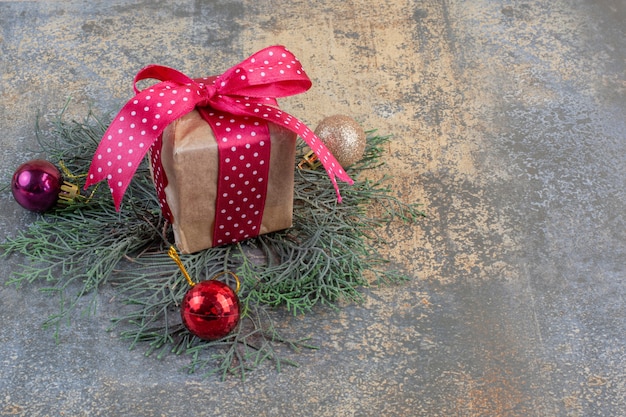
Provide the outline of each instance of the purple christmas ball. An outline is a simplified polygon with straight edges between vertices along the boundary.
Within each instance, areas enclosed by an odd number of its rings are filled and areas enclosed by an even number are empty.
[[[51,208],[56,204],[63,180],[60,171],[50,162],[44,160],[37,159],[25,163],[19,166],[15,172],[12,179],[12,193],[17,202],[23,207],[29,210],[37,212],[43,212]]]

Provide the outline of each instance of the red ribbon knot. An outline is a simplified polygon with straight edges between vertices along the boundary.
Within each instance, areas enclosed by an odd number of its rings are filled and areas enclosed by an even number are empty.
[[[197,103],[196,107],[206,107],[210,106],[211,99],[217,92],[217,88],[213,85],[207,85],[201,82],[196,84],[198,89],[197,93],[202,99]]]

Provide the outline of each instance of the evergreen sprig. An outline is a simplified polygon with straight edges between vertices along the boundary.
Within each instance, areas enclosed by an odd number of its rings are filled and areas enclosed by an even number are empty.
[[[221,271],[234,271],[241,279],[242,320],[234,332],[220,340],[207,342],[190,335],[181,322],[179,307],[188,285],[166,252],[173,235],[161,216],[146,162],[139,168],[127,192],[120,212],[116,212],[107,189],[96,190],[90,201],[56,209],[37,218],[28,228],[5,240],[0,246],[2,258],[18,253],[26,259],[7,281],[16,286],[44,281],[43,291],[56,294],[61,302],[59,311],[51,315],[44,324],[58,328],[62,322],[69,322],[87,296],[92,297],[83,311],[92,315],[97,306],[98,290],[106,285],[113,289],[122,307],[118,317],[112,318],[111,329],[118,328],[120,337],[129,341],[131,348],[144,347],[146,355],[187,354],[191,359],[187,371],[221,375],[236,374],[242,377],[266,361],[272,361],[279,370],[284,365],[297,365],[283,350],[316,349],[307,339],[291,339],[276,328],[276,308],[281,307],[296,315],[310,312],[317,304],[338,308],[339,301],[358,302],[364,298],[360,289],[373,283],[393,283],[408,279],[403,273],[391,269],[376,249],[379,244],[376,229],[396,219],[411,222],[424,215],[417,204],[407,204],[398,199],[384,182],[361,178],[365,172],[381,166],[384,145],[388,139],[370,130],[363,159],[347,170],[356,182],[353,186],[342,187],[343,202],[338,205],[333,187],[322,170],[296,169],[293,228],[271,233],[236,244],[209,249],[183,257],[183,262],[190,275],[199,281],[210,278]],[[85,173],[107,124],[90,111],[83,121],[66,121],[61,113],[47,135],[37,128],[39,143],[52,162],[61,163],[72,173]],[[303,154],[305,145],[299,141],[299,154]]]

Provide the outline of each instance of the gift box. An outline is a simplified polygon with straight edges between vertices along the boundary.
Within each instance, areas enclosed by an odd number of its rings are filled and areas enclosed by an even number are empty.
[[[152,174],[164,218],[173,225],[177,245],[182,253],[190,253],[214,246],[237,242],[260,234],[291,227],[296,136],[301,137],[316,155],[326,171],[337,193],[337,200],[341,202],[337,178],[351,184],[352,180],[322,142],[304,123],[279,108],[276,99],[304,92],[311,87],[311,82],[296,57],[283,46],[272,46],[258,52],[218,76],[193,79],[174,69],[157,65],[149,65],[138,72],[134,80],[135,96],[125,104],[106,131],[96,151],[88,173],[85,188],[106,178],[116,207],[120,211],[123,196],[138,166],[149,151]],[[161,81],[140,91],[138,81],[153,79]]]
[[[239,229],[232,234],[213,240],[216,223],[216,209],[218,199],[223,198],[218,195],[219,161],[219,150],[215,135],[209,124],[202,118],[198,111],[195,110],[170,124],[163,133],[161,156],[161,162],[169,184],[164,188],[167,203],[172,215],[172,223],[177,247],[183,253],[192,253],[210,247],[241,240],[251,237]],[[261,223],[256,234],[263,234],[291,227],[292,223],[295,152],[296,134],[276,124],[269,124],[270,146],[269,173],[267,179],[267,187]],[[230,222],[238,221],[245,225],[247,216],[242,219],[236,206],[228,211],[229,216],[238,216]],[[246,152],[245,144],[235,153],[242,154]],[[249,197],[247,201],[254,201],[256,189]]]

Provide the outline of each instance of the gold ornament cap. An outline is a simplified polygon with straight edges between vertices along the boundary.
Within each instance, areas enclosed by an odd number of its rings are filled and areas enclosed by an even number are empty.
[[[347,167],[359,161],[363,156],[366,144],[366,135],[364,130],[358,122],[351,117],[344,115],[334,115],[325,118],[319,124],[314,132],[324,143],[337,160],[343,167]]]

